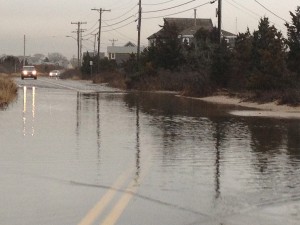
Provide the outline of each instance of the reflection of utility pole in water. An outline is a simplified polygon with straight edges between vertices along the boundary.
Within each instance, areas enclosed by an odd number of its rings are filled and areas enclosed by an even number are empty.
[[[98,165],[100,165],[100,159],[101,153],[100,155],[101,147],[101,128],[100,111],[100,101],[99,97],[100,97],[99,95],[101,94],[97,93],[96,102],[97,100],[96,104],[97,108],[96,112],[97,114],[96,113],[97,125],[96,129],[97,137],[97,145],[98,149],[97,153],[98,159]]]
[[[220,155],[220,149],[222,138],[221,136],[222,130],[219,122],[217,122],[216,127],[216,132],[215,136],[216,142],[215,149],[216,147],[216,153],[215,168],[216,166],[215,175],[215,183],[216,199],[220,197],[221,192],[220,191]]]
[[[140,164],[140,153],[141,155],[140,148],[140,123],[139,112],[140,108],[139,103],[139,98],[137,98],[136,107],[136,176],[135,178],[136,182],[139,180],[140,176],[140,169],[141,171]]]
[[[80,133],[81,117],[81,96],[80,92],[77,92],[76,113],[76,137],[77,143],[76,147],[78,151],[79,149],[79,137]]]
[[[28,99],[27,92],[27,88],[25,85],[23,88],[23,135],[26,136],[27,130],[26,132],[27,117],[26,119],[27,107]],[[32,116],[31,114],[32,120],[31,131],[31,135],[34,136],[35,132],[34,128],[35,116],[35,106],[36,108],[35,101],[36,94],[35,89],[35,87],[32,87],[32,112],[31,110]]]

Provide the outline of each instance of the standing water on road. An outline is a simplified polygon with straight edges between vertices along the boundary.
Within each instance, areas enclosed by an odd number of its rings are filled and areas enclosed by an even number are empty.
[[[145,225],[160,224],[165,225],[220,224],[297,224],[300,220],[300,120],[283,120],[268,118],[249,118],[233,116],[227,113],[237,107],[210,104],[195,100],[182,98],[169,94],[141,93],[115,93],[109,92],[83,93],[72,90],[25,86],[20,88],[17,101],[5,110],[0,111],[0,138],[1,142],[0,155],[0,187],[1,195],[0,224],[21,225],[43,224],[44,225],[105,224],[115,206],[125,197],[128,201],[123,200],[124,207],[113,224],[141,224]],[[115,194],[103,212],[94,208],[101,200],[109,192]],[[128,174],[124,182],[117,182],[121,174]],[[92,216],[86,219],[93,208]]]

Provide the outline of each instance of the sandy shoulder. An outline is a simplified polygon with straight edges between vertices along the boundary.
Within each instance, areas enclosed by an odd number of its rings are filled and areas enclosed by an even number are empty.
[[[283,105],[279,105],[275,102],[260,104],[252,102],[245,102],[238,98],[221,95],[216,95],[218,96],[212,96],[200,98],[198,99],[200,100],[212,103],[221,104],[236,105],[240,106],[247,107],[250,109],[248,110],[244,110],[234,111],[230,112],[231,114],[239,116],[265,117],[291,118],[295,118],[300,119],[300,106],[294,107]],[[259,111],[257,110],[252,110],[255,109],[259,109]]]

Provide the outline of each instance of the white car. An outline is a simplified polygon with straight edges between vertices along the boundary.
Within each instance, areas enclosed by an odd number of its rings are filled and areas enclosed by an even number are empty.
[[[52,70],[54,71],[50,71],[49,76],[50,77],[54,77],[59,78],[60,74],[60,71],[58,70]]]
[[[37,72],[34,66],[23,66],[21,73],[21,79],[28,78],[32,78],[37,79]]]

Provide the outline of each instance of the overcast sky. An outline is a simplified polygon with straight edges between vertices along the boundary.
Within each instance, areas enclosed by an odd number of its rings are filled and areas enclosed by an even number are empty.
[[[58,52],[69,58],[77,55],[77,47],[75,39],[66,37],[68,35],[76,38],[76,33],[71,33],[78,28],[70,22],[87,22],[87,25],[82,25],[84,39],[90,39],[83,42],[83,50],[93,51],[93,46],[94,39],[92,35],[97,32],[99,12],[90,10],[94,8],[103,8],[112,12],[104,12],[102,16],[101,51],[106,52],[106,47],[112,44],[111,40],[115,39],[115,45],[123,45],[129,41],[137,44],[137,24],[138,0],[0,0],[0,55],[4,54],[23,55],[23,38],[26,34],[26,55],[32,55],[36,53],[41,53],[46,55],[53,52]],[[286,31],[284,24],[284,20],[291,22],[289,11],[295,12],[298,4],[300,7],[300,0],[223,0],[223,19],[222,28],[227,31],[234,33],[239,32],[245,32],[248,26],[252,31],[257,28],[259,19],[266,15],[274,25],[285,35]],[[142,34],[141,45],[147,45],[147,37],[160,29],[159,25],[163,25],[163,17],[175,17],[194,18],[194,8],[197,8],[197,18],[211,18],[214,24],[217,25],[216,10],[218,3],[202,5],[212,0],[142,0],[143,15],[142,26]]]

